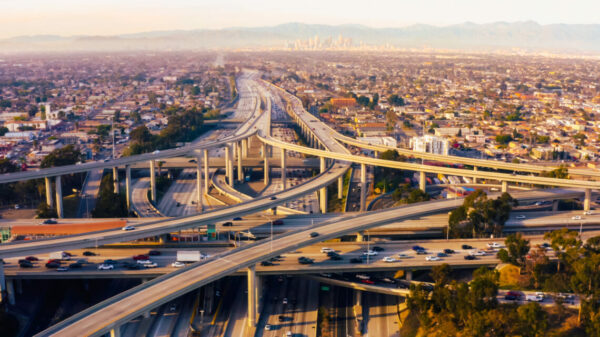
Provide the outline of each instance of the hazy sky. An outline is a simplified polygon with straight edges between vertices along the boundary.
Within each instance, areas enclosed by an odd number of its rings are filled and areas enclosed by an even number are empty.
[[[594,0],[359,0],[166,0],[0,0],[0,38],[24,35],[47,34],[70,35],[108,35],[158,30],[211,28],[220,28],[236,26],[261,26],[292,22],[331,24],[362,24],[374,27],[398,27],[418,23],[445,25],[465,22],[486,23],[498,21],[519,21],[532,20],[542,24],[555,23],[600,23],[600,0]]]

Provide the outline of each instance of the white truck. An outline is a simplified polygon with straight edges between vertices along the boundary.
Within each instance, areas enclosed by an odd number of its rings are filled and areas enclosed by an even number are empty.
[[[50,259],[64,260],[68,260],[70,259],[70,255],[63,251],[58,251],[60,252],[54,252],[50,253],[49,258]]]
[[[208,257],[208,255],[204,255],[199,251],[177,251],[177,261],[187,263],[197,262],[202,260]]]

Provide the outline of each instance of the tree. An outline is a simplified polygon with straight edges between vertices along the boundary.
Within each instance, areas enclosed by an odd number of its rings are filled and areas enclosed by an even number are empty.
[[[473,279],[470,283],[469,301],[472,307],[476,310],[482,310],[497,307],[497,299],[499,275],[497,271],[489,269],[485,267],[481,267],[473,272]]]
[[[57,217],[57,213],[56,209],[52,208],[45,202],[41,202],[38,206],[36,213],[38,218],[55,218]]]
[[[0,126],[0,136],[4,136],[8,131],[9,133],[9,129],[6,127],[2,126],[1,128]]]
[[[1,158],[0,161],[0,174],[10,173],[15,172],[19,170],[19,167],[13,163],[13,162],[6,158]]]
[[[521,233],[517,233],[508,235],[505,241],[506,249],[502,249],[498,252],[497,256],[502,262],[506,263],[510,263],[517,266],[524,266],[525,262],[525,257],[529,251],[530,247],[529,240],[523,239],[522,235]]]
[[[58,166],[72,165],[80,161],[82,156],[80,151],[75,146],[71,144],[55,150],[50,153],[45,157],[43,159],[40,165],[41,168],[57,167]]]
[[[545,233],[544,239],[551,241],[551,245],[559,259],[557,266],[557,272],[560,272],[561,268],[561,263],[567,265],[578,257],[582,243],[577,236],[579,236],[577,232],[563,228],[561,229]]]
[[[531,302],[520,306],[517,310],[519,321],[519,329],[523,337],[537,337],[544,336],[548,327],[548,314],[543,310],[539,304],[535,302]]]
[[[114,193],[113,186],[113,177],[111,172],[102,178],[100,191],[98,201],[95,207],[92,211],[92,217],[97,218],[105,218],[126,217],[128,214],[125,197],[123,195]]]
[[[391,94],[393,95],[388,96],[388,103],[394,106],[404,106],[405,104],[405,103],[404,99],[396,94]]]

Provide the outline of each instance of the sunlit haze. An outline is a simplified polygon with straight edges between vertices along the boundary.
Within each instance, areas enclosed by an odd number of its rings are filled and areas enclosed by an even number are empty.
[[[361,24],[373,27],[398,27],[419,23],[437,25],[447,25],[466,22],[485,23],[500,21],[535,21],[541,24],[561,23],[580,24],[600,23],[598,1],[590,0],[563,1],[555,0],[545,0],[521,1],[517,0],[495,1],[467,0],[449,1],[445,0],[401,1],[378,0],[369,2],[353,0],[319,1],[315,0],[297,1],[259,0],[255,1],[237,0],[206,0],[202,1],[180,0],[161,1],[153,0],[130,0],[126,1],[108,0],[88,0],[84,1],[64,0],[47,1],[43,0],[0,0],[0,38],[28,35],[46,34],[69,35],[112,35],[157,30],[190,29],[215,29],[239,26],[264,26],[292,22],[300,22],[316,24]]]

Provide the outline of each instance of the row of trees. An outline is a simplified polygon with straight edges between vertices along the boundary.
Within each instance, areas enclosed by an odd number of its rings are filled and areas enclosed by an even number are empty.
[[[92,218],[108,218],[127,217],[128,213],[125,195],[114,193],[113,176],[112,172],[102,177],[98,199],[95,207],[92,211]]]
[[[509,219],[509,214],[513,207],[518,204],[517,200],[511,197],[509,193],[504,193],[496,199],[488,199],[486,193],[482,190],[478,189],[464,199],[463,205],[452,211],[449,218],[449,227],[450,235],[457,238],[478,237],[488,237],[492,234],[497,236],[501,234],[505,223]]]

